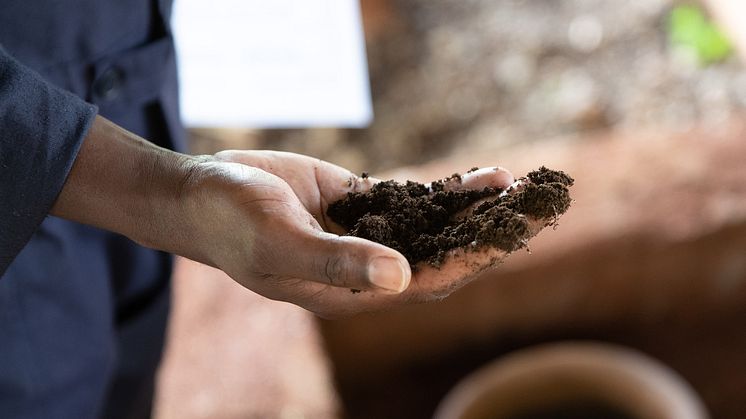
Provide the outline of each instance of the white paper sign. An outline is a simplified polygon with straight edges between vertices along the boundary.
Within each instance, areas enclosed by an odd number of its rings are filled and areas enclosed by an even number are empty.
[[[284,127],[326,126],[362,127],[370,122],[372,114],[364,41],[358,0],[177,0],[174,4],[173,25],[176,38],[180,72],[182,116],[187,126]]]

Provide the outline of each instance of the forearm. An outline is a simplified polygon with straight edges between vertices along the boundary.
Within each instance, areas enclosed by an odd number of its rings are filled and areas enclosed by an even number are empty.
[[[122,234],[138,242],[156,247],[165,247],[158,245],[158,237],[164,237],[171,230],[178,228],[174,221],[178,219],[179,197],[181,186],[199,159],[161,148],[123,129],[100,116],[95,120],[82,145],[71,171],[61,192],[51,211],[52,215]]]

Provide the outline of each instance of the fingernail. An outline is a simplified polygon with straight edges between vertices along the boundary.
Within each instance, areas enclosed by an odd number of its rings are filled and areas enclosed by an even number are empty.
[[[398,293],[402,292],[407,287],[408,281],[408,271],[401,263],[398,259],[387,257],[376,257],[368,264],[368,279],[374,285],[380,288]]]

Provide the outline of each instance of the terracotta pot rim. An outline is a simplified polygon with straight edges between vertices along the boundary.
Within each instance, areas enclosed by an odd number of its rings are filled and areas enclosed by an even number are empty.
[[[653,419],[705,419],[709,417],[701,401],[690,385],[674,371],[660,362],[634,349],[598,342],[569,341],[542,345],[520,350],[498,359],[465,378],[447,395],[436,411],[434,419],[477,418],[479,411],[490,411],[493,415],[495,406],[501,406],[499,414],[510,415],[528,407],[547,406],[573,400],[594,401],[620,409],[636,418]]]

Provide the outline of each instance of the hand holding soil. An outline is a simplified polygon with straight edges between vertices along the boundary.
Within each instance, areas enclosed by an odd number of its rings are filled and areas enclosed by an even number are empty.
[[[226,151],[216,154],[222,184],[228,178],[236,187],[230,195],[241,205],[248,221],[244,223],[248,239],[220,246],[225,254],[214,263],[242,285],[269,298],[291,302],[327,318],[382,309],[406,303],[427,301],[442,298],[464,285],[478,273],[495,265],[509,253],[526,245],[527,240],[565,211],[570,202],[567,188],[573,180],[562,173],[541,169],[518,181],[504,168],[485,168],[425,185],[409,182],[403,185],[354,174],[347,170],[320,160],[296,154],[266,151]],[[243,232],[239,223],[226,235]]]

